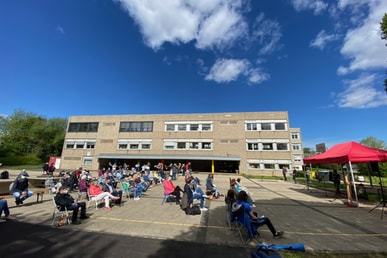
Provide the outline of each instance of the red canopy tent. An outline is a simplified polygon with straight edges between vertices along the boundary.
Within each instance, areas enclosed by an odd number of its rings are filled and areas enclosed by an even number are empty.
[[[329,164],[334,163],[343,164],[348,163],[350,169],[351,177],[354,178],[353,174],[352,165],[351,163],[357,163],[380,162],[387,162],[387,151],[379,149],[371,148],[355,142],[348,142],[344,143],[335,145],[326,152],[303,159],[304,164]],[[356,200],[356,204],[358,201],[356,190],[356,187],[354,187]],[[351,182],[354,183],[354,181]]]
[[[387,162],[387,151],[379,149],[371,148],[367,146],[354,142],[348,142],[335,145],[326,152],[303,159],[305,164],[322,164],[337,163],[342,164],[351,162],[354,163],[380,162]]]

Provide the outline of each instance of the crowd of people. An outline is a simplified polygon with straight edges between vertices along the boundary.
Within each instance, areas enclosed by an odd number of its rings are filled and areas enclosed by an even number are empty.
[[[174,196],[176,204],[180,206],[182,210],[192,209],[195,200],[199,201],[198,206],[202,212],[208,211],[205,200],[219,199],[223,195],[214,182],[214,174],[210,173],[204,180],[203,189],[200,178],[192,176],[192,169],[190,163],[186,165],[172,163],[165,167],[160,163],[154,166],[154,171],[148,163],[143,165],[137,164],[130,169],[126,164],[120,166],[110,163],[107,167],[99,170],[97,176],[93,177],[91,173],[83,168],[79,168],[71,172],[62,171],[58,173],[56,177],[51,177],[46,180],[46,185],[55,195],[54,199],[60,210],[72,210],[72,224],[76,225],[81,224],[81,220],[88,219],[86,202],[80,200],[82,193],[86,195],[88,200],[93,197],[95,201],[103,200],[105,210],[112,210],[112,205],[121,207],[123,194],[133,195],[135,201],[140,200],[148,189],[159,184],[163,186],[165,194]],[[284,232],[276,230],[269,218],[263,216],[259,217],[256,211],[252,211],[256,205],[249,190],[242,185],[241,178],[230,179],[230,187],[225,198],[226,205],[233,208],[232,212],[236,214],[239,208],[243,206],[243,211],[250,219],[250,225],[257,233],[260,226],[267,225],[271,231],[274,237],[281,237]],[[23,170],[14,181],[10,189],[15,199],[16,205],[20,205],[34,193],[28,189],[28,172]],[[7,200],[0,200],[0,211],[5,213],[4,219],[9,220],[13,219],[9,211]],[[184,187],[173,184],[179,174],[184,176]],[[78,198],[74,198],[74,193],[78,191]],[[234,218],[238,220],[242,217],[238,215]],[[50,172],[48,168],[46,174],[51,175]]]

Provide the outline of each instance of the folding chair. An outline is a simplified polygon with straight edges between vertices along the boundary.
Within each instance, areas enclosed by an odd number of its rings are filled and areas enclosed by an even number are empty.
[[[135,193],[136,189],[132,189],[130,185],[126,182],[122,181],[121,184],[123,192],[124,193],[126,194],[128,199],[130,199],[130,193],[133,193],[133,197],[134,195],[134,191]]]
[[[56,204],[55,199],[53,196],[52,199],[54,206],[54,212],[53,212],[51,225],[56,226],[62,226],[66,224],[71,224],[71,219],[70,221],[69,213],[66,207],[65,206],[65,210],[62,211],[60,206]]]
[[[249,216],[245,211],[244,205],[240,205],[239,209],[235,210],[234,206],[233,209],[232,216],[230,222],[236,221],[237,223],[235,227],[236,231],[237,230],[243,244],[248,244],[251,240],[259,235],[258,231],[258,227],[254,228],[251,222],[251,218]],[[246,240],[244,239],[242,231],[246,231],[248,236]],[[236,204],[235,202],[234,205]]]

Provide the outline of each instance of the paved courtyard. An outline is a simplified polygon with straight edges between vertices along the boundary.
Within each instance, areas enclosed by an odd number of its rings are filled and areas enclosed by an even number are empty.
[[[249,257],[249,251],[258,243],[253,241],[244,246],[235,231],[228,228],[226,221],[224,198],[208,201],[204,205],[210,209],[197,216],[188,216],[174,203],[161,205],[163,189],[160,185],[149,189],[145,194],[145,197],[138,201],[124,197],[124,206],[114,208],[110,211],[97,209],[91,203],[87,212],[92,217],[78,225],[69,225],[59,228],[54,228],[50,226],[53,209],[52,195],[44,194],[44,203],[36,203],[36,197],[29,198],[24,205],[16,207],[13,199],[8,199],[11,213],[17,217],[17,221],[1,222],[2,242],[0,253],[6,253],[13,257],[19,257],[38,253],[57,256],[80,255],[84,257],[118,257],[135,255],[141,257]],[[380,207],[370,212],[375,205],[360,203],[360,208],[350,208],[344,205],[342,201],[332,197],[332,193],[314,189],[306,190],[304,185],[278,180],[242,179],[243,185],[248,188],[257,204],[256,210],[259,214],[269,217],[277,229],[286,231],[282,239],[274,239],[267,227],[261,227],[259,241],[268,244],[282,244],[303,243],[308,251],[359,253],[387,252],[387,213],[382,220]],[[227,192],[230,177],[235,177],[235,175],[215,173],[214,182],[223,193]],[[207,173],[193,174],[200,178],[204,184]],[[178,177],[174,184],[183,187],[183,177]],[[34,177],[34,172],[29,173]]]

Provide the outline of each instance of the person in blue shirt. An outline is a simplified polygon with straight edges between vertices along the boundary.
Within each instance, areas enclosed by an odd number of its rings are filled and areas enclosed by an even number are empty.
[[[273,235],[273,237],[277,238],[281,237],[284,233],[283,231],[277,231],[269,218],[263,216],[259,217],[258,216],[257,212],[253,211],[250,205],[247,201],[248,200],[248,196],[246,192],[242,190],[238,193],[237,198],[237,203],[238,205],[242,205],[244,208],[244,212],[248,215],[251,220],[252,228],[253,228],[257,229],[258,227],[266,224]]]

